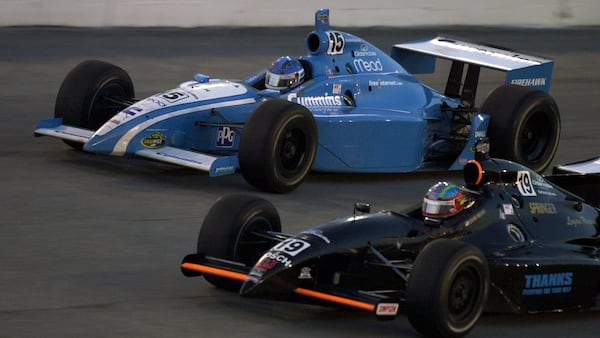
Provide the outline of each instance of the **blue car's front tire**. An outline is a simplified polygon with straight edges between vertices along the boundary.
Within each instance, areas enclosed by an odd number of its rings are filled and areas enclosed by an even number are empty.
[[[63,118],[63,124],[90,130],[96,130],[117,113],[132,102],[134,95],[134,89],[132,81],[126,71],[119,67],[106,62],[95,60],[88,60],[79,64],[67,74],[60,88],[56,99],[55,110],[55,117]],[[81,149],[83,144],[69,141],[64,142],[77,149]]]
[[[241,138],[239,153],[239,162],[241,171],[246,181],[257,188],[267,192],[286,193],[292,191],[301,184],[309,172],[316,154],[317,146],[317,127],[312,113],[306,108],[298,104],[283,100],[267,100],[257,107],[246,122]]]

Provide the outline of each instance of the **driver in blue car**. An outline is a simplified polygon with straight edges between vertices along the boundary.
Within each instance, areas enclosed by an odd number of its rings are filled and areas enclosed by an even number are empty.
[[[265,80],[265,88],[282,91],[287,91],[301,84],[304,80],[305,71],[301,63],[296,59],[289,56],[282,56],[273,62],[266,73]]]

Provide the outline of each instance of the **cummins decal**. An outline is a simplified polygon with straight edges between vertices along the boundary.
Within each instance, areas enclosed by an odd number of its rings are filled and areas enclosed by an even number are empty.
[[[288,100],[300,104],[304,106],[342,106],[343,102],[342,96],[335,95],[333,96],[302,96],[298,97],[295,93],[288,96]]]

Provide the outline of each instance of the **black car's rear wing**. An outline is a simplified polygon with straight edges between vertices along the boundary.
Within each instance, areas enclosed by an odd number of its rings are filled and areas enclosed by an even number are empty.
[[[461,98],[463,102],[474,104],[475,96],[481,67],[507,72],[505,83],[531,87],[548,92],[550,87],[554,61],[498,47],[463,41],[446,37],[439,36],[434,38],[398,44],[394,45],[391,52],[391,57],[399,63],[409,72],[416,74],[434,73],[436,57],[451,60],[452,64],[445,91],[445,95],[455,98]],[[463,80],[464,66],[468,65],[467,72]]]

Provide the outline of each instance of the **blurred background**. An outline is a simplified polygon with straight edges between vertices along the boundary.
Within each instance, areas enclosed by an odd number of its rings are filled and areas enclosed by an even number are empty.
[[[312,13],[319,8],[331,8],[332,20],[339,26],[365,27],[370,26],[472,25],[503,25],[534,27],[551,27],[600,24],[600,0],[507,0],[503,1],[491,0],[472,1],[468,0],[425,0],[417,1],[395,0],[348,0],[342,1],[292,0],[225,0],[219,1],[206,0],[0,0],[0,26],[22,25],[101,26],[162,26],[185,27],[210,26],[287,26],[312,25],[312,21],[303,13]]]

